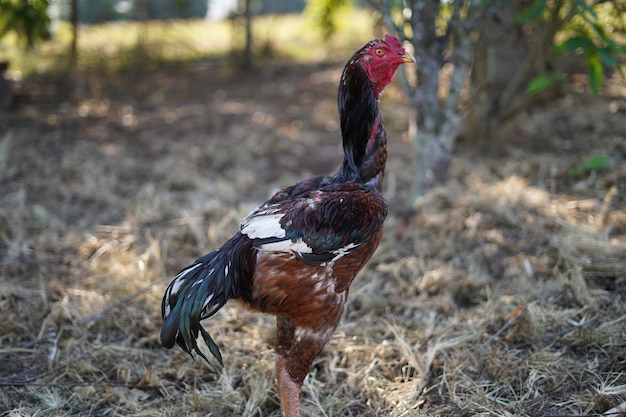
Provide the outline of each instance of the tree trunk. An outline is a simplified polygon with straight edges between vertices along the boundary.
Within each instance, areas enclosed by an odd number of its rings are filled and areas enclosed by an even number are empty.
[[[566,0],[556,0],[542,3],[535,0],[522,0],[516,1],[494,0],[487,2],[464,0],[449,0],[445,2],[430,0],[404,0],[402,13],[392,13],[390,4],[397,4],[396,0],[367,0],[381,13],[388,30],[411,42],[417,62],[412,75],[418,81],[411,83],[404,79],[406,95],[413,112],[410,122],[410,135],[414,144],[416,167],[414,191],[417,197],[429,188],[444,181],[455,141],[461,133],[461,101],[464,105],[463,114],[469,128],[464,134],[474,141],[493,141],[496,137],[497,128],[504,122],[544,97],[540,94],[528,95],[527,90],[530,81],[539,74],[559,73],[557,60],[552,53],[558,31],[563,29],[566,23],[580,14],[581,6]],[[543,6],[539,13],[530,13],[536,5]],[[444,34],[441,25],[444,20],[446,25]],[[402,19],[398,25],[393,17]]]
[[[474,46],[474,65],[472,71],[472,106],[470,106],[471,129],[468,133],[470,140],[478,142],[492,139],[499,124],[502,120],[514,113],[525,96],[525,89],[532,76],[533,66],[541,64],[530,57],[530,45],[522,27],[515,23],[516,18],[534,1],[522,0],[513,2],[508,2],[506,6],[496,5],[492,7],[481,23]]]
[[[559,64],[552,52],[557,33],[578,13],[568,0],[556,0],[547,4],[542,18],[537,18],[526,24],[516,21],[537,1],[531,0],[521,0],[504,4],[497,2],[490,7],[481,24],[474,47],[475,51],[474,66],[472,73],[471,94],[472,98],[470,118],[472,128],[467,132],[470,139],[474,141],[488,141],[497,140],[497,127],[502,123],[538,101],[545,98],[545,95],[530,95],[525,92],[532,78],[540,74],[557,73]],[[551,91],[558,94],[558,87]]]
[[[253,38],[252,35],[252,19],[251,0],[245,0],[245,21],[246,31],[244,57],[244,64],[245,68],[251,68],[253,64],[252,43]]]
[[[411,9],[410,26],[415,29],[411,41],[415,49],[415,56],[417,64],[414,68],[417,81],[416,88],[410,91],[409,102],[413,110],[410,133],[414,146],[416,166],[414,189],[416,196],[424,193],[429,188],[436,184],[444,181],[449,163],[449,154],[453,138],[443,138],[440,131],[444,115],[440,112],[439,91],[440,71],[444,63],[445,43],[437,36],[435,22],[439,12],[439,2],[414,0],[410,2]]]
[[[375,4],[381,12],[388,28],[413,44],[416,63],[412,77],[417,81],[412,84],[405,79],[405,91],[412,110],[409,133],[414,146],[416,166],[413,191],[414,197],[420,196],[433,186],[445,182],[454,143],[458,135],[461,120],[460,105],[462,91],[467,79],[470,66],[471,48],[470,26],[466,23],[467,17],[473,10],[472,6],[466,5],[463,0],[456,0],[449,4],[454,12],[448,23],[447,33],[441,35],[436,23],[440,13],[441,2],[425,0],[406,0],[407,8],[402,12],[407,20],[400,25],[394,23],[388,4],[384,2]]]
[[[75,71],[77,63],[77,59],[78,25],[78,0],[71,0],[70,16],[70,20],[72,31],[72,35],[70,49],[70,68]]]

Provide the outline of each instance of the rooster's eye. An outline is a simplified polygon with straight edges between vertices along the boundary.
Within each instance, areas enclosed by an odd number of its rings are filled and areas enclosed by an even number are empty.
[[[376,49],[375,52],[377,56],[383,56],[385,53],[386,52],[382,49]]]

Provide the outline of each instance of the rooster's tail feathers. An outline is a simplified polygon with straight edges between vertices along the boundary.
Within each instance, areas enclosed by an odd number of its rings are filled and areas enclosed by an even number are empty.
[[[247,244],[248,239],[239,234],[223,247],[196,260],[194,264],[182,270],[172,281],[165,292],[162,304],[162,314],[164,322],[161,332],[161,344],[169,349],[176,343],[186,352],[192,355],[193,351],[206,360],[206,356],[200,351],[196,339],[201,334],[212,355],[222,364],[222,359],[218,346],[210,335],[200,324],[201,320],[213,316],[229,299],[242,297],[243,284],[251,277],[252,268],[251,259],[251,245]]]

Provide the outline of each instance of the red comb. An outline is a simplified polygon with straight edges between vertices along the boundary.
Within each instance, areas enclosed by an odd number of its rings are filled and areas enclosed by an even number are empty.
[[[386,35],[385,36],[385,42],[390,46],[394,48],[398,47],[402,49],[402,45],[400,41],[394,36],[388,34]]]

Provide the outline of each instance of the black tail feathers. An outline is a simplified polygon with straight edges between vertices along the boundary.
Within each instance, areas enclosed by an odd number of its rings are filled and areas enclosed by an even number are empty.
[[[255,254],[249,239],[241,234],[238,234],[217,250],[197,259],[194,263],[180,272],[173,280],[165,291],[161,308],[164,322],[161,332],[161,344],[169,349],[177,344],[190,355],[195,352],[204,359],[209,361],[199,349],[196,338],[201,334],[212,355],[222,364],[222,358],[218,346],[210,335],[200,324],[201,320],[213,316],[229,299],[242,297],[246,298],[246,293],[252,278]]]

